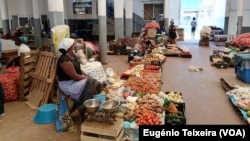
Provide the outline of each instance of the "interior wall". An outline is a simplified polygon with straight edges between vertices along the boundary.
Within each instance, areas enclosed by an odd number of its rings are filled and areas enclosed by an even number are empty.
[[[143,17],[144,15],[144,5],[141,1],[137,0],[133,0],[133,13],[136,13],[138,16]]]
[[[12,15],[18,15],[18,17],[31,17],[33,16],[32,1],[32,0],[9,0],[7,1],[8,7],[8,11],[9,17],[10,19]]]

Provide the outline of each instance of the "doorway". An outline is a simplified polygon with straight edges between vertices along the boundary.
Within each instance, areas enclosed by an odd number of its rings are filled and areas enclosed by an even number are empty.
[[[215,26],[224,29],[225,9],[226,4],[226,0],[222,0],[219,2],[214,1],[216,0],[191,0],[193,1],[187,0],[181,0],[180,4],[181,6],[180,23],[180,27],[184,27],[185,40],[190,40],[192,39],[191,32],[191,26],[190,24],[194,16],[196,18],[197,24],[196,31],[194,39],[200,39],[200,32],[204,25],[205,26]]]

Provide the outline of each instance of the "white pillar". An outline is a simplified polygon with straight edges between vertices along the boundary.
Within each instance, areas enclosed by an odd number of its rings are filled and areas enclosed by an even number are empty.
[[[126,10],[125,14],[126,18],[126,29],[125,27],[126,31],[126,36],[131,36],[133,31],[133,4],[132,0],[126,0],[126,6],[125,10]]]
[[[230,13],[230,4],[231,6],[230,0],[226,0],[225,13],[225,18],[224,22],[225,20],[224,25],[224,34],[228,34],[229,23]]]
[[[237,16],[237,34],[236,32],[237,35],[241,34],[242,28],[243,19],[243,15],[244,7],[243,8],[244,4],[244,0],[238,0]]]
[[[32,0],[33,15],[34,19],[34,29],[35,39],[35,43],[36,47],[41,48],[42,46],[41,30],[40,16],[39,7],[39,1],[37,0]]]
[[[4,20],[8,19],[8,11],[7,0],[0,0],[0,4],[1,16],[2,20]]]
[[[169,25],[169,2],[170,4],[169,0],[164,0],[164,27],[167,29]]]
[[[63,2],[65,1],[61,0],[48,0],[48,7],[50,23],[50,28],[52,28],[57,25],[63,25],[64,23],[64,6]]]
[[[98,0],[98,18],[99,34],[99,41],[100,57],[100,61],[102,64],[106,64],[108,63],[107,60],[107,47],[108,49],[107,44],[107,25],[106,21],[107,23],[106,16],[106,0]]]
[[[114,10],[115,26],[115,39],[122,38],[124,37],[124,28],[123,13],[123,0],[114,0]]]
[[[10,29],[9,22],[8,11],[7,0],[0,0],[0,3],[1,17],[3,29],[3,35],[4,39],[6,37],[7,39],[9,35],[10,37]]]

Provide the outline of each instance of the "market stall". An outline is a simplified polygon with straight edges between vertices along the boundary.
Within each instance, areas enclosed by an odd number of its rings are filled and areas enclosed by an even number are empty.
[[[161,66],[167,59],[165,55],[157,48],[150,53],[142,57],[134,57],[130,62],[129,68],[123,72],[120,77],[112,74],[112,79],[113,79],[103,92],[106,97],[104,103],[108,101],[118,101],[119,105],[116,111],[112,113],[108,114],[109,123],[107,123],[107,114],[103,114],[103,112],[106,113],[103,109],[102,103],[98,108],[99,110],[94,114],[91,114],[91,118],[94,115],[94,119],[97,119],[91,124],[87,119],[82,125],[83,131],[81,136],[87,137],[83,128],[87,126],[90,127],[97,126],[108,127],[107,132],[113,132],[118,134],[112,135],[102,135],[105,133],[98,133],[93,130],[90,132],[96,134],[104,138],[108,138],[111,140],[115,140],[120,137],[120,131],[124,132],[124,137],[129,140],[138,140],[139,125],[186,125],[185,109],[185,105],[184,101],[180,92],[162,92],[161,89],[162,81],[161,76],[163,71]],[[118,130],[114,131],[114,127],[119,125],[121,121],[122,118],[123,127]],[[107,68],[106,73],[111,72],[115,74],[111,68]],[[100,120],[105,122],[98,123]],[[113,108],[117,106],[112,105]]]
[[[227,92],[226,93],[228,96],[233,105],[239,110],[243,119],[244,120],[250,124],[250,95],[249,96],[250,88],[248,87],[240,87],[240,86],[235,88],[231,90],[230,90]]]

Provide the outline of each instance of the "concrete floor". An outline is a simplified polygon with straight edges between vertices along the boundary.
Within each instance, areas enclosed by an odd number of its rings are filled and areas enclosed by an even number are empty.
[[[213,42],[210,42],[210,47],[198,47],[198,40],[177,41],[178,46],[188,48],[192,54],[192,58],[168,57],[166,62],[163,64],[162,79],[164,83],[161,88],[162,92],[171,91],[178,91],[182,93],[186,106],[186,116],[188,125],[194,124],[199,125],[226,125],[230,124],[239,125],[247,124],[242,119],[239,113],[232,105],[220,84],[220,78],[222,77],[233,86],[237,85],[242,86],[246,86],[248,85],[237,79],[233,68],[222,69],[218,69],[212,66],[208,56],[211,55],[213,50],[218,49],[223,49],[223,46],[215,46]],[[0,141],[62,141],[66,140],[73,141],[80,141],[80,122],[76,118],[77,129],[77,133],[63,132],[56,132],[55,127],[55,123],[47,124],[37,124],[33,122],[33,118],[36,114],[36,110],[33,110],[26,105],[23,101],[13,101],[5,104],[5,109],[6,115],[0,118],[3,120],[0,123]],[[105,68],[110,67],[114,69],[118,75],[127,70],[128,68],[127,55],[108,55],[108,64],[103,66]],[[192,72],[187,70],[190,65],[203,67],[203,71],[199,72]]]

